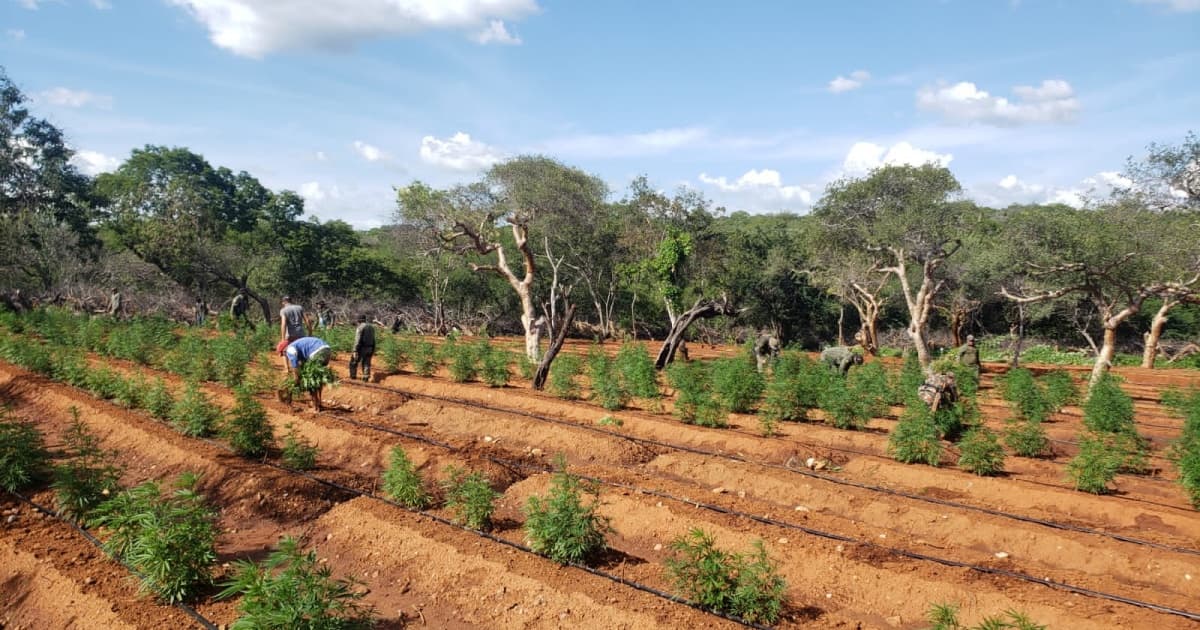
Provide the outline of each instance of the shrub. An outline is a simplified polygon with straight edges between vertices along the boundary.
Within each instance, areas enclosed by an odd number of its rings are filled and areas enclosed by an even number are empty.
[[[7,419],[0,414],[0,486],[11,493],[29,487],[41,479],[46,471],[49,455],[45,448],[43,437],[33,424]]]
[[[1076,489],[1095,494],[1103,494],[1109,491],[1108,485],[1120,470],[1126,458],[1112,442],[1112,435],[1093,434],[1084,437],[1079,441],[1080,453],[1067,464],[1067,477],[1073,482]]]
[[[1179,472],[1179,482],[1183,487],[1193,505],[1200,510],[1200,438],[1182,441],[1173,449],[1172,454]]]
[[[606,548],[606,534],[611,531],[609,520],[598,513],[599,505],[598,488],[576,476],[567,472],[564,460],[560,457],[549,494],[544,497],[533,496],[529,498],[524,510],[527,518],[524,528],[530,545],[534,551],[545,555],[558,563],[585,563]],[[591,495],[591,502],[584,503],[584,494]]]
[[[877,414],[881,414],[885,406],[886,386],[886,378],[877,362],[860,367],[851,373],[846,379],[836,378],[828,379],[818,398],[821,409],[825,412],[827,422],[841,429],[861,429]]]
[[[942,446],[938,436],[938,432],[928,408],[920,401],[907,405],[889,439],[888,452],[898,461],[905,463],[924,463],[935,467],[939,465]]]
[[[218,511],[206,504],[204,496],[195,491],[196,477],[186,473],[180,479],[174,492],[165,496],[156,482],[150,481],[117,495],[97,508],[96,524],[107,529],[112,534],[105,547],[109,553],[127,562],[142,577],[142,590],[154,593],[169,603],[182,601],[194,595],[198,589],[212,583],[211,566],[216,560],[215,543],[218,533],[217,523]]]
[[[1050,445],[1044,428],[1040,422],[1033,420],[1025,420],[1014,418],[1008,421],[1008,426],[1005,433],[1004,441],[1017,455],[1034,458],[1046,456],[1050,450]]]
[[[298,432],[293,423],[288,423],[284,425],[286,430],[283,447],[281,451],[281,459],[283,466],[296,470],[307,470],[315,468],[318,452],[318,448]]]
[[[1003,471],[1005,454],[996,433],[983,426],[970,429],[959,443],[960,455],[958,466],[963,469],[981,476],[991,476]]]
[[[538,366],[538,362],[533,361],[523,353],[516,356],[516,363],[518,368],[518,372],[523,379],[527,380],[531,380],[535,377]]]
[[[771,415],[764,413],[759,413],[757,417],[761,433],[765,437],[772,437],[778,435],[778,419]]]
[[[848,381],[852,390],[864,399],[869,417],[881,416],[887,413],[890,395],[890,389],[887,372],[882,363],[877,360],[864,364],[851,371],[846,380]]]
[[[957,393],[960,400],[974,400],[978,391],[979,381],[979,376],[975,369],[961,364],[954,356],[947,356],[932,363],[932,372],[937,373],[951,373],[955,375]]]
[[[701,529],[697,528],[671,542],[673,555],[665,560],[667,570],[676,587],[687,598],[709,609],[737,616],[749,622],[771,624],[777,621],[783,606],[786,582],[777,572],[777,566],[767,556],[761,540],[754,541],[754,551],[746,555],[735,554],[718,549],[712,536]]]
[[[698,361],[677,361],[672,363],[668,369],[668,379],[677,393],[674,408],[674,415],[685,423],[694,424],[702,426],[723,428],[727,425],[725,416],[713,397],[708,375],[704,365]]]
[[[491,528],[491,517],[495,509],[495,500],[501,495],[492,488],[488,479],[482,472],[469,472],[451,465],[446,470],[448,478],[442,483],[446,499],[446,506],[455,516],[455,520],[477,530],[487,530]]]
[[[216,379],[228,387],[235,387],[241,385],[244,379],[247,367],[253,356],[252,351],[240,337],[222,335],[210,340],[210,351],[212,355]]]
[[[752,357],[741,357],[719,359],[713,362],[711,368],[711,376],[712,388],[724,410],[737,413],[748,413],[756,406],[764,391],[765,383],[762,376],[757,370]]]
[[[100,438],[90,431],[85,423],[80,420],[78,409],[71,406],[72,422],[63,436],[64,449],[62,455],[64,461],[54,466],[52,487],[56,494],[56,502],[58,511],[72,520],[83,521],[89,516],[93,509],[119,489],[119,480],[122,470],[114,463],[116,452],[102,450]]]
[[[139,408],[142,404],[142,398],[147,389],[147,382],[142,372],[138,372],[132,377],[125,378],[119,375],[114,375],[112,393],[113,402],[125,408]]]
[[[481,370],[484,381],[491,387],[503,387],[508,384],[510,377],[510,364],[512,360],[511,354],[505,349],[494,347],[488,347],[482,358],[482,365]]]
[[[1068,371],[1056,369],[1042,375],[1038,380],[1043,387],[1045,401],[1050,412],[1060,411],[1066,406],[1078,403],[1080,394],[1078,385]]]
[[[904,353],[904,358],[901,370],[896,375],[892,384],[891,397],[890,403],[908,405],[912,399],[916,399],[918,388],[925,382],[925,376],[915,352],[910,350]]]
[[[97,397],[105,399],[111,399],[118,393],[123,384],[123,379],[117,374],[105,366],[98,368],[92,368],[85,377],[84,388]]]
[[[653,360],[644,346],[635,342],[626,342],[621,345],[616,357],[616,368],[622,381],[622,386],[631,396],[646,399],[658,399],[661,395],[657,380],[657,371],[654,366]]]
[[[1046,630],[1046,626],[1038,624],[1030,619],[1025,613],[1010,609],[999,615],[984,617],[977,626],[973,626],[971,630]],[[936,604],[931,605],[926,617],[932,625],[931,630],[967,630],[960,622],[958,618],[958,607],[953,604]]]
[[[1135,433],[1133,399],[1120,388],[1118,377],[1106,373],[1092,389],[1083,409],[1084,415],[1083,419],[1085,427],[1093,431],[1107,433]]]
[[[237,561],[232,578],[226,583],[216,599],[226,599],[239,595],[243,596],[238,608],[242,616],[231,626],[236,629],[288,630],[292,629],[323,630],[353,630],[374,627],[374,609],[359,602],[367,593],[357,589],[354,580],[333,579],[331,567],[318,563],[315,551],[303,552],[295,538],[285,537],[261,566],[247,560]]]
[[[593,347],[587,358],[588,372],[593,398],[605,409],[611,411],[622,409],[628,401],[628,394],[623,388],[614,366],[614,362],[598,347]]]
[[[82,351],[64,347],[59,347],[53,357],[54,366],[51,376],[57,380],[78,387],[85,387],[88,373],[86,358]]]
[[[451,379],[456,382],[466,382],[477,379],[481,354],[489,347],[486,338],[478,345],[469,344],[459,341],[452,342],[448,341],[443,350],[448,362],[448,369]]]
[[[235,390],[236,404],[227,416],[221,428],[222,435],[239,455],[246,457],[260,457],[265,455],[273,443],[274,437],[272,426],[269,422],[263,405],[256,400],[248,388],[239,388]]]
[[[1045,396],[1042,388],[1035,379],[1032,372],[1025,368],[1015,368],[1010,370],[998,379],[1000,392],[1002,397],[1019,417],[1036,422],[1042,422],[1047,418],[1050,411],[1050,405]]]
[[[189,381],[186,386],[183,396],[175,403],[170,414],[170,423],[179,432],[192,437],[205,437],[211,435],[215,429],[220,424],[221,412],[219,408],[210,401],[197,382]]]
[[[563,399],[574,400],[580,397],[581,390],[577,378],[582,368],[582,363],[578,356],[568,354],[561,354],[555,358],[548,375],[548,388],[553,395]]]
[[[616,418],[610,415],[605,415],[598,420],[597,423],[603,426],[623,426],[623,422],[620,418]]]
[[[819,394],[830,379],[829,371],[823,368],[804,355],[796,352],[785,352],[776,360],[772,380],[766,385],[764,401],[759,414],[770,422],[782,420],[793,421],[804,421],[807,417],[807,410],[816,407]]]
[[[379,340],[378,353],[384,370],[389,373],[398,373],[407,362],[405,345],[391,335],[382,335],[382,339]]]
[[[415,373],[424,377],[429,377],[435,374],[440,364],[440,360],[438,356],[437,350],[433,344],[427,341],[419,341],[413,344],[412,349],[411,362]]]
[[[383,488],[385,495],[400,504],[413,509],[424,509],[430,505],[431,497],[424,488],[422,476],[409,459],[405,451],[400,446],[396,446],[391,450],[390,464],[383,474]]]
[[[153,385],[149,387],[143,398],[143,407],[154,417],[161,420],[168,420],[175,403],[171,393],[163,379],[160,377],[155,380]]]

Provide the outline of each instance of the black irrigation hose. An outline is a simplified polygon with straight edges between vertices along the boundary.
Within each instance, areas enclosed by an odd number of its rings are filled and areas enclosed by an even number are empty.
[[[1091,597],[1139,607],[1200,622],[1200,613],[1183,610],[1060,582],[1015,571],[963,562],[877,544],[871,541],[859,539],[768,517],[756,515],[717,505],[676,496],[670,493],[584,475],[578,477],[600,484],[620,488],[685,504],[707,510],[782,528],[795,530],[818,537],[869,547],[902,557],[989,574],[997,575]],[[463,450],[440,441],[383,426],[353,420],[326,412],[321,415],[364,428],[405,437],[458,452]],[[548,472],[551,468],[521,463],[491,456],[483,456],[486,460],[503,467]],[[405,509],[409,509],[383,498],[361,493]],[[445,520],[433,515],[426,515],[440,522]],[[449,523],[468,531],[474,531],[456,524]],[[426,512],[410,510],[422,514]]]
[[[953,508],[979,512],[993,516],[1064,530],[1112,538],[1124,542],[1173,552],[1200,556],[1200,550],[1163,544],[1077,525],[1073,525],[956,502],[853,481],[811,471],[794,469],[785,465],[751,461],[743,457],[618,433],[600,428],[539,415],[520,410],[503,408],[465,400],[428,394],[414,393],[375,384],[353,383],[357,386],[375,389],[397,395],[429,398],[463,406],[473,407],[532,418],[536,420],[573,427],[622,439],[700,455],[722,458],[746,464],[787,471],[833,483]]]
[[[64,518],[55,511],[39,504],[17,492],[10,491],[9,493],[41,512],[52,515],[58,520],[72,527],[90,543],[111,559],[118,563],[133,575],[143,580],[145,579],[143,575],[122,560],[108,554],[104,550],[102,542],[72,520]],[[173,604],[197,622],[199,626],[209,630],[218,630],[218,626],[189,605],[183,602],[177,602]]]

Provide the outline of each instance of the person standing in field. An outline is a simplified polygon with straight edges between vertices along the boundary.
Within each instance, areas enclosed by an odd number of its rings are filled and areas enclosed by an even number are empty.
[[[768,331],[764,331],[757,337],[754,347],[758,372],[762,373],[766,369],[767,365],[771,363],[779,356],[781,345],[779,338],[773,333]]]
[[[976,346],[974,335],[968,335],[966,339],[966,343],[957,350],[957,359],[960,364],[974,370],[977,376],[981,373],[981,365],[979,357],[979,352]]]
[[[820,356],[820,360],[845,378],[850,368],[855,365],[861,365],[863,362],[863,355],[855,352],[850,348],[845,346],[835,346],[824,349]]]
[[[375,350],[375,330],[373,325],[369,323],[365,315],[359,315],[349,365],[349,374],[352,381],[356,378],[357,370],[360,364],[362,368],[362,381],[369,381],[370,379],[372,357]]]
[[[248,309],[249,305],[245,288],[239,288],[231,303],[230,309],[230,313],[235,325],[249,324],[248,315]]]
[[[110,297],[108,312],[109,316],[120,319],[123,314],[123,297],[119,289],[113,288]]]
[[[286,341],[290,343],[307,335],[304,310],[300,305],[292,303],[289,296],[284,295],[281,301],[283,305],[280,311],[281,325],[281,340]]]
[[[319,301],[316,303],[318,322],[317,327],[321,329],[328,329],[334,325],[334,312],[328,307],[324,301]]]

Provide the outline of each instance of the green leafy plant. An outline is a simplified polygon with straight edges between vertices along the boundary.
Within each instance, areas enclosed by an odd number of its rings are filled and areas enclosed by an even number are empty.
[[[216,559],[215,542],[219,532],[217,525],[218,512],[206,503],[204,496],[195,490],[197,478],[189,473],[181,476],[173,493],[164,495],[156,482],[150,481],[121,493],[96,508],[95,524],[106,529],[111,535],[105,546],[108,552],[126,562],[142,576],[142,590],[152,592],[167,602],[174,603],[190,598],[201,588],[212,583],[211,567]]]
[[[488,346],[482,357],[481,373],[485,383],[492,387],[503,387],[508,384],[510,377],[510,365],[512,361],[511,353],[501,348]]]
[[[1109,492],[1109,483],[1113,480],[1124,464],[1126,457],[1113,442],[1114,438],[1113,434],[1101,434],[1093,433],[1082,438],[1079,443],[1080,451],[1067,465],[1067,476],[1078,490],[1095,494],[1103,494]]]
[[[621,380],[616,371],[614,362],[600,347],[594,347],[589,353],[587,360],[588,372],[593,399],[597,400],[604,409],[611,411],[622,409],[627,403],[629,396],[622,386]]]
[[[248,388],[236,388],[235,393],[236,403],[226,417],[221,429],[221,434],[238,454],[247,457],[263,457],[273,443],[274,437],[273,429],[267,418],[266,410],[261,403],[256,400]]]
[[[1038,379],[1043,388],[1044,397],[1048,407],[1051,412],[1061,411],[1065,406],[1079,403],[1080,389],[1070,373],[1062,369],[1055,369],[1042,375]]]
[[[309,393],[318,391],[327,385],[336,385],[338,382],[336,375],[329,366],[318,361],[307,361],[300,366],[299,371],[300,376],[299,391]]]
[[[448,360],[448,369],[451,379],[456,382],[468,382],[477,378],[480,370],[481,355],[485,353],[489,348],[486,338],[479,344],[469,344],[461,341],[449,342],[442,348]]]
[[[528,355],[521,354],[516,357],[516,362],[520,376],[526,380],[531,380],[535,377],[538,366],[538,363],[528,358]]]
[[[401,341],[390,335],[384,335],[379,341],[378,353],[381,360],[383,369],[388,373],[398,373],[407,362],[407,349]]]
[[[171,411],[175,404],[173,397],[164,380],[160,377],[155,380],[154,384],[150,386],[143,397],[142,403],[144,408],[154,417],[161,420],[168,420],[171,415]]]
[[[1039,422],[1045,421],[1051,410],[1051,405],[1045,395],[1043,388],[1035,379],[1032,372],[1025,368],[1014,368],[1005,373],[998,381],[999,387],[1002,397],[1019,417],[1030,421]]]
[[[446,468],[447,479],[442,482],[446,501],[446,507],[455,515],[455,519],[473,529],[485,531],[491,528],[491,518],[495,508],[495,500],[501,495],[492,488],[486,475],[477,471],[468,472],[458,467],[450,466]]]
[[[826,384],[831,380],[828,371],[804,355],[797,352],[785,352],[776,360],[772,378],[766,387],[764,401],[758,414],[769,422],[785,421],[802,421],[807,419],[807,410],[818,406],[818,399]]]
[[[90,369],[85,379],[84,387],[95,396],[105,399],[113,399],[124,385],[122,377],[107,367],[103,367]]]
[[[942,448],[937,429],[928,408],[918,400],[916,403],[907,405],[899,421],[890,436],[887,450],[896,460],[905,463],[923,463],[935,467],[939,465]]]
[[[670,383],[677,393],[674,408],[674,415],[685,423],[722,428],[727,426],[726,417],[713,396],[708,371],[700,361],[675,361],[667,370]]]
[[[440,360],[436,348],[432,343],[425,341],[418,341],[412,347],[411,363],[415,373],[424,377],[429,377],[435,374],[440,364]]]
[[[615,363],[616,369],[620,376],[623,389],[633,397],[647,399],[658,399],[661,395],[657,379],[657,371],[654,366],[653,360],[643,345],[635,342],[626,342],[621,345],[616,356]]]
[[[205,437],[212,434],[221,421],[221,409],[211,402],[198,383],[190,380],[185,387],[183,396],[175,403],[170,414],[170,423],[176,430],[185,435],[195,437]]]
[[[974,427],[966,433],[958,445],[960,449],[959,467],[975,474],[983,476],[991,476],[1002,472],[1004,467],[1005,453],[996,433],[985,427]]]
[[[1050,444],[1041,421],[1012,418],[1007,423],[1004,438],[1005,444],[1020,456],[1033,458],[1044,457],[1050,452]]]
[[[934,603],[927,612],[927,619],[932,625],[930,630],[1046,630],[1046,626],[1034,622],[1024,613],[1011,609],[1005,611],[999,615],[985,617],[976,625],[969,628],[961,624],[958,618],[958,605],[946,603]]]
[[[80,388],[85,386],[88,373],[86,358],[82,351],[70,348],[60,347],[53,354],[54,367],[51,375],[54,379]]]
[[[902,367],[892,382],[890,403],[908,405],[917,396],[917,390],[925,382],[925,376],[917,357],[915,351],[909,350],[904,353]]]
[[[60,513],[73,520],[84,521],[97,506],[118,490],[122,469],[115,464],[115,451],[106,451],[101,448],[101,441],[80,418],[79,409],[71,406],[72,422],[62,437],[63,444],[62,461],[54,466],[52,487],[55,491],[57,508]]]
[[[543,554],[560,563],[586,563],[606,548],[606,534],[611,531],[609,519],[599,514],[598,487],[567,471],[564,461],[560,456],[549,494],[543,497],[533,496],[529,498],[524,510],[527,518],[524,528],[530,545],[536,552]],[[585,503],[583,495],[591,495],[591,500]]]
[[[238,608],[242,615],[231,625],[232,630],[364,630],[374,626],[374,609],[360,602],[366,595],[352,579],[333,579],[331,568],[318,562],[315,551],[304,552],[295,538],[285,537],[261,565],[245,560],[236,562],[232,578],[223,584],[225,588],[216,596],[220,600],[242,595]]]
[[[431,504],[431,497],[425,489],[422,476],[408,457],[402,447],[396,446],[391,450],[390,464],[383,474],[383,488],[385,495],[400,504],[413,509],[424,509]]]
[[[748,356],[735,357],[715,360],[711,367],[711,378],[712,388],[722,408],[728,412],[748,413],[757,405],[764,391],[765,383],[762,376],[757,370],[752,357]]]
[[[1177,391],[1164,394],[1163,403],[1172,409],[1185,420],[1180,438],[1170,447],[1169,456],[1174,462],[1179,472],[1179,481],[1195,507],[1200,508],[1200,389],[1194,388],[1186,393]]]
[[[827,422],[840,429],[863,429],[881,405],[883,392],[869,390],[876,384],[869,381],[855,381],[853,375],[858,372],[853,372],[846,379],[836,378],[830,379],[818,397],[819,403]]]
[[[623,420],[610,415],[605,415],[597,421],[598,424],[604,426],[623,426]]]
[[[1132,398],[1121,389],[1118,377],[1106,373],[1093,387],[1083,408],[1084,416],[1084,426],[1093,431],[1108,433],[1136,433],[1133,402]]]
[[[778,573],[776,564],[768,558],[761,540],[754,541],[753,550],[750,554],[735,554],[717,548],[712,535],[696,527],[686,535],[676,538],[670,545],[673,555],[665,560],[667,571],[676,588],[687,598],[711,610],[734,615],[750,622],[771,624],[777,621],[783,607],[786,582]]]
[[[567,354],[561,354],[555,358],[551,366],[548,377],[548,390],[557,397],[569,400],[574,400],[579,398],[581,394],[581,389],[578,382],[578,377],[582,368],[582,362],[578,356]]]
[[[240,386],[245,378],[247,367],[252,358],[253,352],[242,339],[236,336],[222,335],[210,340],[210,352],[213,358],[214,368],[216,379],[228,387]]]
[[[0,486],[11,493],[26,488],[43,478],[46,471],[49,455],[45,447],[43,436],[32,423],[10,420],[0,414]]]
[[[315,468],[318,454],[318,448],[302,435],[298,431],[294,424],[290,422],[284,425],[286,430],[283,447],[281,451],[281,459],[283,466],[296,470],[307,470]]]

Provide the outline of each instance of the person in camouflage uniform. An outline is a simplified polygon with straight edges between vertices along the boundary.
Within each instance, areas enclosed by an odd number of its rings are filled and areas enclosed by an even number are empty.
[[[960,364],[974,370],[977,376],[981,371],[981,365],[979,357],[979,351],[975,343],[975,339],[974,335],[968,335],[966,339],[966,343],[957,350],[957,359]]]
[[[765,331],[758,336],[755,342],[754,349],[757,365],[757,369],[760,373],[763,372],[768,364],[773,362],[776,357],[780,354],[781,343],[778,337],[773,333]]]
[[[918,397],[935,413],[940,407],[954,404],[957,399],[956,379],[953,372],[931,374],[918,389]]]
[[[375,348],[375,330],[373,325],[368,322],[366,315],[359,315],[349,365],[349,373],[351,380],[357,379],[358,365],[362,365],[362,381],[370,381],[371,363]]]
[[[824,349],[820,356],[821,361],[844,377],[847,375],[850,368],[855,365],[860,365],[864,362],[862,354],[854,352],[851,348],[844,346],[835,346]]]

